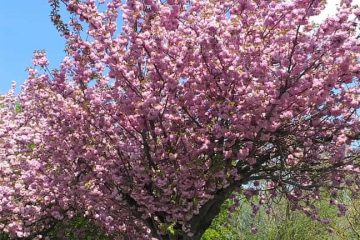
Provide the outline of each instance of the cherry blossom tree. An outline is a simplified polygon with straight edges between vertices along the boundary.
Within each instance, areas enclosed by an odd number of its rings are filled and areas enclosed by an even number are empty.
[[[356,31],[360,10],[348,0],[342,2],[336,14],[317,25],[310,18],[319,15],[326,1],[316,0],[279,1],[275,0],[169,0],[165,1],[151,0],[51,0],[53,22],[66,40],[66,56],[58,68],[51,70],[45,53],[40,51],[34,54],[34,66],[28,69],[29,75],[19,95],[15,96],[12,91],[1,99],[0,146],[0,228],[14,237],[31,239],[42,238],[59,221],[81,214],[93,220],[115,239],[199,239],[219,212],[221,204],[229,198],[234,200],[233,210],[238,204],[236,196],[242,194],[248,198],[257,195],[260,201],[253,204],[254,215],[261,206],[269,208],[279,193],[289,199],[291,209],[302,211],[314,220],[326,222],[314,208],[314,201],[319,200],[323,189],[331,188],[331,203],[339,209],[339,214],[345,214],[346,206],[337,201],[337,189],[347,188],[356,196],[360,188],[358,139],[360,135],[359,109],[360,103],[359,72],[360,42]],[[64,5],[72,18],[66,23],[59,14],[60,5]]]

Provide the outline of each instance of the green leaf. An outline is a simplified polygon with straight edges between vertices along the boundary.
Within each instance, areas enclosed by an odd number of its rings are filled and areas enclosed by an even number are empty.
[[[22,107],[18,101],[15,105],[15,113],[19,113],[22,112]]]

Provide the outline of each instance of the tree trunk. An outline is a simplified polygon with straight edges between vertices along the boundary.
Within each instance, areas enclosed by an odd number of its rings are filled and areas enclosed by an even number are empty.
[[[199,240],[207,229],[209,228],[214,218],[219,214],[221,209],[221,205],[228,199],[230,195],[236,187],[241,186],[241,182],[236,182],[225,188],[220,190],[215,194],[213,199],[209,200],[207,203],[202,206],[200,210],[198,215],[196,215],[190,220],[191,230],[194,234],[194,236],[190,238],[193,240]]]
[[[186,235],[186,234],[182,229],[180,225],[174,227],[177,233],[174,237],[169,235],[153,236],[161,240],[200,240],[205,231],[208,229],[211,224],[213,219],[220,213],[221,206],[230,195],[237,186],[240,186],[241,182],[236,182],[225,188],[217,191],[213,198],[203,205],[200,209],[199,214],[193,216],[193,217],[188,223],[191,227],[191,231],[194,235],[190,237]]]

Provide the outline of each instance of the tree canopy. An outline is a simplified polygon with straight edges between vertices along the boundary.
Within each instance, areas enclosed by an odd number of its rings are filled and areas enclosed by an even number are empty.
[[[51,19],[66,40],[67,55],[57,69],[50,68],[45,52],[39,51],[34,53],[33,67],[28,69],[28,77],[18,97],[11,91],[1,99],[0,120],[0,228],[14,237],[33,239],[42,237],[60,221],[82,214],[91,219],[115,239],[200,239],[220,210],[221,204],[231,197],[236,208],[238,193],[250,199],[256,195],[260,200],[252,205],[255,215],[261,206],[268,208],[280,193],[289,200],[291,209],[301,211],[316,221],[327,222],[317,212],[315,202],[321,199],[321,190],[331,188],[331,203],[339,208],[339,214],[345,214],[346,208],[337,198],[337,189],[348,188],[355,197],[360,187],[359,148],[360,125],[358,111],[360,104],[359,73],[360,41],[356,31],[360,10],[348,0],[343,0],[335,16],[329,17],[319,25],[310,20],[324,9],[326,1],[318,0],[279,1],[275,0],[169,0],[165,1],[151,0],[49,0],[53,8]],[[63,4],[71,16],[70,22],[63,21],[57,10]]]

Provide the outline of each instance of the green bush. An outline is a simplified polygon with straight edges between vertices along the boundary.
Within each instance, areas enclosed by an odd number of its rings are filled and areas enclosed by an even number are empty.
[[[91,240],[111,240],[111,238],[107,236],[97,227],[84,217],[80,216],[76,216],[76,217],[58,224],[45,236],[49,237],[52,240]],[[5,234],[0,234],[0,240],[9,240],[10,238]]]
[[[329,205],[329,201],[326,197],[315,205],[318,206],[320,217],[331,219],[330,224],[324,224],[313,220],[298,211],[289,211],[288,202],[282,200],[277,204],[273,205],[272,214],[270,215],[266,214],[264,209],[261,209],[255,219],[252,215],[251,204],[246,200],[242,200],[239,207],[234,213],[230,214],[228,209],[232,202],[228,201],[222,206],[222,210],[218,217],[214,220],[210,228],[203,235],[202,240],[296,240],[343,240],[360,239],[360,209],[359,205],[360,201],[349,198],[347,194],[343,193],[343,201],[348,207],[348,211],[345,217],[339,217],[336,207]],[[257,233],[252,233],[252,227],[256,227]]]

